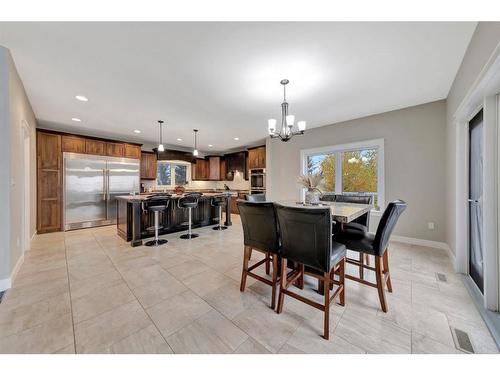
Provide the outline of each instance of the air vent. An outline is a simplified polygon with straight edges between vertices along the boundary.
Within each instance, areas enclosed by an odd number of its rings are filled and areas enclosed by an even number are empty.
[[[456,328],[451,328],[452,333],[456,348],[464,352],[473,354],[474,353],[475,353],[473,345],[467,332],[461,330]]]
[[[437,280],[441,282],[447,282],[447,279],[445,274],[440,273],[436,273]]]

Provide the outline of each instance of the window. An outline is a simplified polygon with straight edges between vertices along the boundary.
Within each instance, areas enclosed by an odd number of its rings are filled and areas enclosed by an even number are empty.
[[[319,173],[323,175],[324,179],[324,185],[322,190],[326,192],[343,193],[358,193],[374,195],[374,203],[376,211],[382,209],[384,205],[383,176],[383,140],[373,140],[364,142],[327,147],[318,149],[304,150],[301,151],[301,157],[303,165],[303,173]]]
[[[178,185],[184,185],[188,183],[190,175],[189,173],[190,169],[190,163],[171,162],[167,162],[159,161],[157,168],[157,185],[162,186],[174,187]]]

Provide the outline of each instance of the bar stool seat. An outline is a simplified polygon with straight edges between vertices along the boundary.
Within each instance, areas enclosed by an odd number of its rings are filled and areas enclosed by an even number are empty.
[[[154,212],[154,225],[147,228],[146,231],[154,231],[154,239],[149,241],[145,243],[145,246],[159,246],[167,243],[168,241],[165,239],[159,239],[159,230],[163,229],[163,226],[160,226],[159,221],[159,216],[160,212],[165,212],[169,205],[169,196],[156,196],[152,197],[146,201],[146,207],[144,210],[149,213],[150,212]]]
[[[184,197],[183,197],[178,200],[178,208],[184,209],[188,209],[188,233],[184,234],[179,237],[182,239],[191,239],[199,237],[200,234],[192,233],[192,209],[198,207],[198,201],[202,194],[200,193],[186,193]]]
[[[218,208],[218,225],[212,228],[214,230],[223,230],[227,229],[227,226],[222,225],[222,209],[226,204],[226,199],[223,197],[218,196],[220,197],[213,197],[211,200],[211,205]]]

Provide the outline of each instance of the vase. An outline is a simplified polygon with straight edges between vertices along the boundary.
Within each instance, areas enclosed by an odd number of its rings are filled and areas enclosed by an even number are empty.
[[[305,203],[308,204],[318,204],[320,200],[320,192],[315,189],[311,189],[311,188],[307,190],[305,194]]]

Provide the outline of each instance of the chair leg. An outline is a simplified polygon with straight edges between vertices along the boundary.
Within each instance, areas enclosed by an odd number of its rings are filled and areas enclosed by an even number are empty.
[[[280,287],[278,301],[277,312],[279,315],[282,311],[284,302],[284,295],[283,291],[286,289],[287,277],[287,272],[286,259],[282,257],[281,262],[281,272]]]
[[[384,280],[382,264],[382,257],[378,256],[375,256],[376,281],[379,298],[381,306],[383,312],[387,312],[387,305],[384,288]]]
[[[247,275],[248,267],[249,255],[251,251],[251,249],[249,246],[245,246],[244,249],[244,255],[242,273],[240,288],[240,292],[244,292],[246,284]]]
[[[266,253],[265,256],[266,261],[265,264],[265,271],[267,275],[270,275],[270,257],[269,253]]]
[[[342,291],[340,293],[340,304],[341,306],[345,306],[345,274],[346,262],[345,258],[343,258],[340,265],[339,274],[339,282],[342,287]]]
[[[250,249],[248,257],[248,260],[251,260],[252,253],[252,249]]]
[[[304,264],[300,264],[299,266],[299,270],[301,274],[300,278],[298,280],[297,287],[303,290],[304,288],[304,276],[305,268]]]
[[[359,269],[359,277],[360,279],[364,279],[364,267],[361,266],[364,264],[364,255],[363,253],[359,253],[359,264],[360,262]]]
[[[272,254],[272,291],[271,308],[274,310],[276,307],[276,301],[275,303],[276,297],[276,292],[278,273],[278,258],[276,254]]]
[[[323,276],[324,294],[324,333],[323,337],[327,340],[329,340],[329,327],[330,293],[330,274],[329,272],[325,272]]]
[[[392,285],[389,268],[388,249],[386,249],[383,256],[383,270],[384,274],[387,274],[387,278],[386,281],[388,292],[392,293]]]

